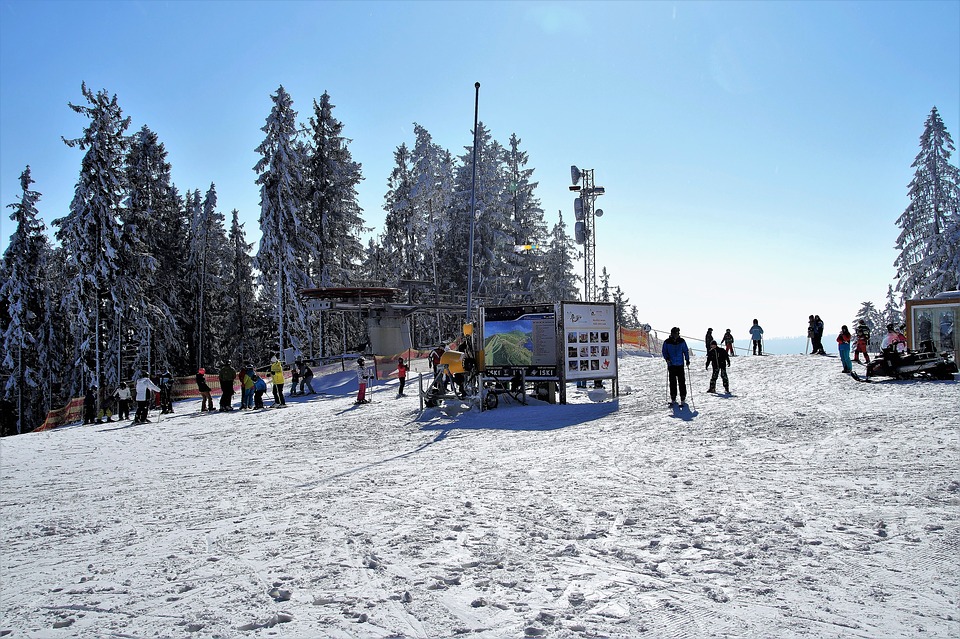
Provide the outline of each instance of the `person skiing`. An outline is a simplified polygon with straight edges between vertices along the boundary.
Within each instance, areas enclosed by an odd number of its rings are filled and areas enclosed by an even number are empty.
[[[137,403],[137,408],[134,419],[134,423],[145,423],[149,421],[147,418],[149,410],[150,398],[150,391],[160,394],[161,390],[150,378],[146,373],[136,381],[135,394],[135,399]]]
[[[298,386],[300,379],[300,371],[303,364],[302,360],[298,357],[291,368],[291,381],[290,396],[297,396],[301,394],[298,390]]]
[[[118,420],[130,419],[129,407],[132,396],[129,388],[126,383],[121,382],[114,394],[118,404]]]
[[[285,383],[282,364],[277,356],[272,356],[271,361],[271,370],[273,386],[274,406],[285,406],[285,400],[283,392],[283,387]]]
[[[716,384],[718,376],[722,379],[725,392],[730,394],[728,376],[726,371],[727,367],[731,363],[728,355],[726,351],[719,348],[717,343],[714,339],[710,345],[707,356],[707,361],[705,365],[705,370],[713,365],[713,370],[709,386],[707,392],[712,393],[716,393]]]
[[[763,355],[762,340],[763,330],[760,326],[757,319],[753,319],[753,325],[750,327],[749,332],[751,336],[753,349],[753,355]]]
[[[870,360],[868,352],[868,347],[871,333],[869,328],[866,323],[862,318],[855,330],[856,339],[854,357],[853,361],[860,363],[859,355],[862,353],[864,356],[864,364],[869,364]]]
[[[265,408],[263,401],[263,396],[266,391],[266,382],[258,376],[252,366],[248,369],[248,375],[251,379],[253,384],[253,392],[254,400],[253,408],[260,409]]]
[[[363,357],[359,357],[356,361],[357,366],[358,386],[358,394],[355,403],[358,404],[367,403],[366,395],[367,379],[367,374],[365,365],[365,361]]]
[[[96,406],[97,402],[97,385],[91,385],[87,390],[84,397],[83,408],[83,413],[84,417],[83,421],[83,425],[98,423],[97,414],[97,410]]]
[[[168,368],[165,368],[163,373],[160,376],[160,394],[161,414],[173,413],[172,402],[172,391],[174,379]]]
[[[199,368],[195,378],[202,401],[201,412],[213,412],[213,404],[211,394],[211,390],[205,379],[205,368]]]
[[[252,364],[247,363],[244,367],[241,373],[242,394],[241,405],[241,410],[249,410],[253,408],[254,404],[254,387],[255,383]]]
[[[398,360],[398,374],[399,384],[397,397],[404,397],[404,390],[407,372],[408,368],[402,357]]]
[[[301,368],[300,372],[301,376],[300,387],[300,393],[301,395],[305,394],[304,390],[304,386],[309,387],[309,394],[316,394],[316,390],[312,387],[312,382],[314,374],[310,366],[305,361],[301,363]]]
[[[234,393],[234,384],[236,377],[236,373],[226,360],[221,366],[218,372],[221,393],[219,411],[226,412],[233,410],[232,405],[232,397]]]
[[[836,339],[837,339],[839,354],[842,364],[843,372],[849,374],[853,373],[852,363],[850,357],[850,348],[852,337],[847,325],[842,325],[842,327]]]
[[[675,405],[679,385],[681,404],[685,404],[687,390],[684,369],[684,362],[688,367],[690,361],[689,350],[685,341],[680,335],[679,327],[672,327],[668,340],[664,341],[662,348],[662,356],[667,363],[671,405]]]
[[[728,327],[725,332],[722,338],[722,341],[729,356],[732,357],[736,356],[734,346],[735,341],[730,329]]]
[[[709,352],[711,344],[714,340],[713,329],[708,327],[704,342],[705,346],[705,352]]]

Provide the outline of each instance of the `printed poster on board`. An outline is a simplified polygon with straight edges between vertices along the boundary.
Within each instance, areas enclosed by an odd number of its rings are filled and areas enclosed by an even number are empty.
[[[562,307],[563,363],[566,380],[582,380],[611,379],[617,377],[616,331],[615,305],[611,303],[564,303]]]

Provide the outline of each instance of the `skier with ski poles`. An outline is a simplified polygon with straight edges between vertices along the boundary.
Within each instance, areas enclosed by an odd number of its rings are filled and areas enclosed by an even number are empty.
[[[725,350],[718,348],[717,342],[713,341],[710,346],[707,357],[707,361],[705,365],[705,369],[709,368],[713,365],[713,370],[709,387],[707,393],[716,393],[716,384],[718,376],[722,379],[725,393],[729,394],[729,381],[726,369],[731,362],[729,356]]]
[[[763,329],[759,325],[757,319],[753,319],[753,325],[748,329],[752,339],[753,355],[762,355],[763,353],[762,341]]]
[[[676,404],[677,391],[679,386],[681,405],[686,403],[687,388],[684,368],[684,364],[689,365],[690,359],[689,350],[685,341],[680,335],[679,327],[672,327],[669,338],[663,342],[662,355],[667,364],[671,401],[671,406]]]

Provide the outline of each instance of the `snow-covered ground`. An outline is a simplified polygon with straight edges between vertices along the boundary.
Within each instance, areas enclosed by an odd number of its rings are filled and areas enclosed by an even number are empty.
[[[199,415],[197,401],[177,403],[176,414],[144,425],[112,424],[70,427],[0,440],[2,637],[479,637],[960,637],[960,450],[960,385],[956,382],[857,382],[842,374],[837,358],[794,355],[736,358],[730,371],[734,397],[708,396],[702,356],[693,362],[693,410],[675,413],[666,407],[664,364],[656,358],[622,357],[619,400],[570,387],[570,405],[504,405],[485,413],[430,410],[420,415],[416,396],[394,399],[395,381],[378,388],[373,405],[353,405],[354,379],[330,378],[324,395],[290,399],[290,409]]]

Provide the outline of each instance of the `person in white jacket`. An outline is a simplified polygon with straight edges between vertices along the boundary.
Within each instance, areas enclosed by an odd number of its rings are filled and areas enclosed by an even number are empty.
[[[137,410],[135,414],[134,423],[144,423],[148,421],[147,418],[150,398],[149,391],[160,392],[160,388],[152,382],[149,376],[144,375],[136,381],[136,392]]]

